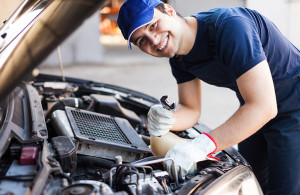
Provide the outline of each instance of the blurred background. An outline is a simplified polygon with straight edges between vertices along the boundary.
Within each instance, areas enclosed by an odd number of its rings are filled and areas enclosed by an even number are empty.
[[[105,83],[117,85],[140,91],[158,98],[168,93],[170,101],[177,101],[177,88],[175,80],[172,76],[167,58],[154,58],[143,53],[134,46],[132,51],[128,50],[126,43],[121,34],[116,23],[117,15],[120,7],[124,0],[107,0],[103,8],[93,15],[60,46],[62,61],[64,67],[63,72],[64,76],[77,77]],[[247,7],[258,11],[273,21],[281,31],[296,47],[300,48],[300,11],[300,0],[265,0],[261,1],[255,0],[191,0],[187,1],[181,0],[164,0],[164,2],[169,4],[184,16],[217,7],[232,7],[238,6]],[[234,93],[227,89],[216,87],[203,83],[203,93],[202,97],[203,101],[202,115],[200,120],[211,128],[215,128],[221,124],[235,112],[239,105]],[[62,71],[59,67],[59,58],[56,50],[38,67],[41,73],[61,75]],[[0,0],[0,21],[5,22],[13,12],[24,0]]]

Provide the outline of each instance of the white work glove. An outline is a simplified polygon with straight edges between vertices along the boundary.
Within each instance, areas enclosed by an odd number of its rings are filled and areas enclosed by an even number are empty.
[[[147,128],[150,135],[155,136],[160,136],[165,134],[168,133],[171,128],[174,124],[175,122],[175,118],[173,118],[172,113],[172,112],[162,107],[162,105],[156,104],[158,105],[153,105],[150,109],[147,116]]]
[[[176,170],[180,179],[184,180],[186,175],[190,172],[191,172],[195,171],[197,162],[205,160],[215,160],[219,161],[220,160],[216,157],[210,156],[216,151],[217,147],[217,146],[215,142],[208,134],[204,133],[203,133],[192,140],[185,143],[175,145],[175,146],[168,151],[165,157],[174,159],[176,166]],[[173,161],[169,160],[164,162],[164,167],[169,174],[174,178],[174,174],[172,170],[172,162]]]

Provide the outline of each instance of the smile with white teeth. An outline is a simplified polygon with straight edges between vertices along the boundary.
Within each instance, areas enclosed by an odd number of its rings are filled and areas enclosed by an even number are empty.
[[[166,45],[168,40],[168,36],[167,36],[164,41],[162,45],[159,49],[160,50],[162,50]]]

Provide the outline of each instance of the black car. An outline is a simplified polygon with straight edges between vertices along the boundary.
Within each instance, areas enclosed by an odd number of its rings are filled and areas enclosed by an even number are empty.
[[[163,168],[162,163],[167,160],[173,160],[157,156],[150,149],[150,138],[145,125],[148,110],[152,105],[160,103],[157,99],[142,93],[113,85],[73,78],[63,78],[58,76],[44,75],[37,75],[35,69],[55,48],[89,16],[102,6],[105,0],[25,0],[0,30],[0,167],[0,194],[70,194],[74,195],[89,194],[199,194],[262,194],[261,190],[251,168],[241,155],[233,147],[216,154],[220,162],[208,161],[198,162],[196,175],[188,175],[184,181],[171,177]],[[189,139],[209,130],[205,125],[199,123],[192,128],[176,134]]]

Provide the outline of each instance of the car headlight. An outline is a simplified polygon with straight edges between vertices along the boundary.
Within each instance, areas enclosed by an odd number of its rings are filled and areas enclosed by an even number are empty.
[[[202,192],[199,194],[212,195],[263,195],[263,193],[257,180],[254,174],[250,169],[249,167],[243,166],[238,166],[231,170],[226,173],[217,179],[212,183]]]

